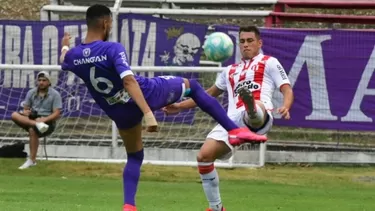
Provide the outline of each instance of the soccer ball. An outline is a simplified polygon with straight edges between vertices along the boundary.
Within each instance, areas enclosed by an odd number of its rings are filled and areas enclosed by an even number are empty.
[[[203,46],[204,52],[208,60],[209,60],[217,62],[223,62],[229,59],[233,54],[234,49],[234,45],[231,38],[226,34],[221,32],[215,32],[211,34],[210,34],[205,41]]]

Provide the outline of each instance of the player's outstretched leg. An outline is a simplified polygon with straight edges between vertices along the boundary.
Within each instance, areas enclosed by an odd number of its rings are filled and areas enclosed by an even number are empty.
[[[198,168],[202,183],[202,186],[207,200],[209,204],[207,211],[225,211],[225,208],[223,206],[220,193],[219,184],[219,176],[214,165],[214,161],[219,158],[231,152],[231,150],[223,141],[219,141],[209,138],[208,138],[203,145],[200,150],[197,157],[198,164]]]
[[[207,113],[212,117],[229,132],[229,140],[230,144],[236,146],[241,144],[245,142],[255,142],[253,141],[263,142],[267,140],[266,136],[256,134],[252,132],[246,128],[239,128],[227,115],[224,109],[216,99],[209,95],[205,91],[196,80],[192,80],[184,79],[186,86],[190,88],[189,96],[193,99],[200,109]]]
[[[137,211],[135,200],[138,185],[140,176],[141,168],[144,157],[143,146],[141,139],[141,135],[142,127],[140,123],[138,125],[130,129],[123,130],[119,128],[119,133],[124,142],[125,147],[127,152],[127,162],[123,172],[123,182],[124,198],[124,202],[123,211]]]

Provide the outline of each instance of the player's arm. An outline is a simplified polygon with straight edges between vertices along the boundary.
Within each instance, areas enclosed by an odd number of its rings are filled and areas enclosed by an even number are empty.
[[[67,52],[68,52],[70,44],[70,41],[71,37],[69,33],[64,33],[64,36],[61,41],[62,46],[60,58],[59,57],[60,64],[64,64],[65,57]]]
[[[123,81],[123,85],[125,89],[129,94],[131,98],[132,98],[143,113],[144,115],[145,123],[148,128],[147,130],[150,132],[154,132],[157,131],[157,122],[154,115],[145,99],[140,87],[134,76],[132,74],[128,74],[132,71],[126,71],[129,73],[125,76],[124,75],[122,79]]]
[[[64,46],[61,51],[61,54],[59,60],[61,65],[62,64],[63,64],[65,59],[66,53],[67,53],[69,49]]]
[[[150,108],[144,97],[143,93],[137,81],[134,76],[134,74],[131,69],[127,61],[127,58],[124,47],[120,44],[114,45],[113,52],[114,64],[117,72],[122,79],[124,88],[140,109],[143,112],[146,124],[146,126],[150,127],[149,130],[151,132],[157,130],[157,123],[153,113]]]
[[[280,91],[283,95],[283,107],[287,108],[289,110],[291,108],[294,101],[294,96],[293,91],[290,85],[291,84],[284,84],[280,87]]]
[[[294,101],[294,94],[292,89],[290,83],[289,79],[284,69],[280,63],[277,59],[274,58],[269,61],[267,69],[273,80],[276,86],[280,91],[283,95],[283,105],[279,108],[278,109],[278,113],[280,113],[285,119],[289,119],[290,118],[289,111]]]
[[[152,112],[144,97],[143,92],[142,92],[140,87],[134,76],[135,75],[129,74],[122,78],[123,81],[123,85],[125,89],[136,103],[140,109],[145,115],[150,112],[152,113]]]

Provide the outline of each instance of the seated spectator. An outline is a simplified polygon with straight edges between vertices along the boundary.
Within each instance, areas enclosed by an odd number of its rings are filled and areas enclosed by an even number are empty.
[[[13,112],[11,117],[14,122],[19,126],[26,130],[29,134],[30,146],[30,153],[29,157],[24,164],[19,167],[19,169],[25,169],[36,165],[36,157],[39,145],[39,138],[44,137],[50,135],[54,131],[57,119],[60,117],[62,106],[62,101],[60,93],[51,87],[50,77],[48,72],[42,71],[37,74],[38,86],[30,90],[29,90],[24,101],[24,106],[23,111],[19,112]]]

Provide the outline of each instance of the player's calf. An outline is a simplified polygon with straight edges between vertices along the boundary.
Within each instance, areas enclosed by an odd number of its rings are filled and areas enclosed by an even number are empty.
[[[144,156],[143,146],[141,136],[142,127],[140,123],[134,127],[129,129],[119,129],[119,133],[124,143],[127,153],[127,162],[123,171],[123,180],[124,200],[124,204],[123,211],[136,211],[136,205],[135,201],[141,170],[140,170],[143,162]]]
[[[139,151],[131,153],[127,153],[127,163],[123,171],[123,175],[124,197],[124,209],[126,206],[129,210],[126,211],[135,211],[136,209],[129,209],[129,207],[133,207],[135,208],[135,199],[141,171],[140,171],[144,157],[144,153],[143,149]]]
[[[219,188],[219,178],[213,162],[198,162],[198,168],[202,183],[203,188],[211,210],[215,211],[219,211],[221,210],[223,206],[222,205],[220,193]]]
[[[231,149],[227,146],[224,142],[211,139],[207,139],[206,141],[200,150],[197,157],[198,164],[198,168],[202,183],[203,188],[208,202],[210,207],[208,210],[213,211],[222,211],[223,207],[220,194],[219,185],[219,177],[214,165],[214,161],[218,158],[230,152]]]

